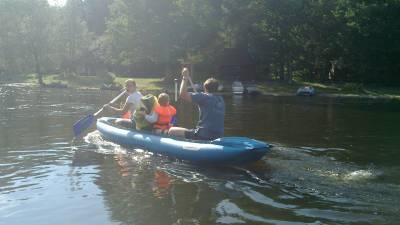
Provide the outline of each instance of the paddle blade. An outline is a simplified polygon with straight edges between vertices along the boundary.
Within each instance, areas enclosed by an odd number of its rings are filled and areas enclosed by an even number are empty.
[[[78,121],[73,125],[73,132],[75,137],[79,136],[85,130],[90,127],[93,123],[95,119],[96,118],[92,115],[88,115]]]

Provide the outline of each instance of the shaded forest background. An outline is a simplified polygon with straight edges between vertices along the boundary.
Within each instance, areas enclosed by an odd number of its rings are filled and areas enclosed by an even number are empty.
[[[280,80],[289,83],[293,78],[308,81],[324,81],[374,83],[396,85],[400,84],[400,0],[200,0],[68,0],[64,7],[50,7],[46,0],[0,0],[0,76],[10,76],[17,74],[36,73],[40,82],[43,74],[59,73],[64,76],[91,75],[101,76],[106,70],[120,75],[151,76],[165,76],[176,72],[179,68],[182,59],[195,64],[196,70],[202,73],[218,73],[216,66],[227,49],[233,49],[245,52],[254,64],[257,79]]]

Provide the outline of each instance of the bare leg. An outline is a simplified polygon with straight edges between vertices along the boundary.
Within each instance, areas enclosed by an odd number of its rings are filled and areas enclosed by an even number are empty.
[[[154,129],[153,131],[155,132],[153,133],[160,134],[164,132],[160,129]]]
[[[185,138],[185,132],[189,130],[188,129],[181,127],[171,127],[169,130],[168,135],[173,136]]]
[[[154,133],[159,134],[169,135],[168,134],[169,131],[168,130],[156,129],[152,131],[154,131]]]

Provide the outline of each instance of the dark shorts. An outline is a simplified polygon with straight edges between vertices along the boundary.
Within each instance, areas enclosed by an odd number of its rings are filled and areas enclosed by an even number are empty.
[[[185,132],[185,137],[186,139],[199,140],[213,140],[221,137],[222,135],[216,133],[203,130],[199,129],[190,129],[186,131]]]

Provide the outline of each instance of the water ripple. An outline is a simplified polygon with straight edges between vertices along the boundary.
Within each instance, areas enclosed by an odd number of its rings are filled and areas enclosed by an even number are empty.
[[[249,213],[240,208],[239,206],[227,199],[225,199],[217,204],[216,208],[216,212],[219,216],[216,223],[226,224],[245,223],[250,222],[254,222],[267,224],[290,225],[320,224],[324,224],[318,221],[310,222],[296,222],[276,220],[271,219],[260,216],[254,215],[256,214]]]

